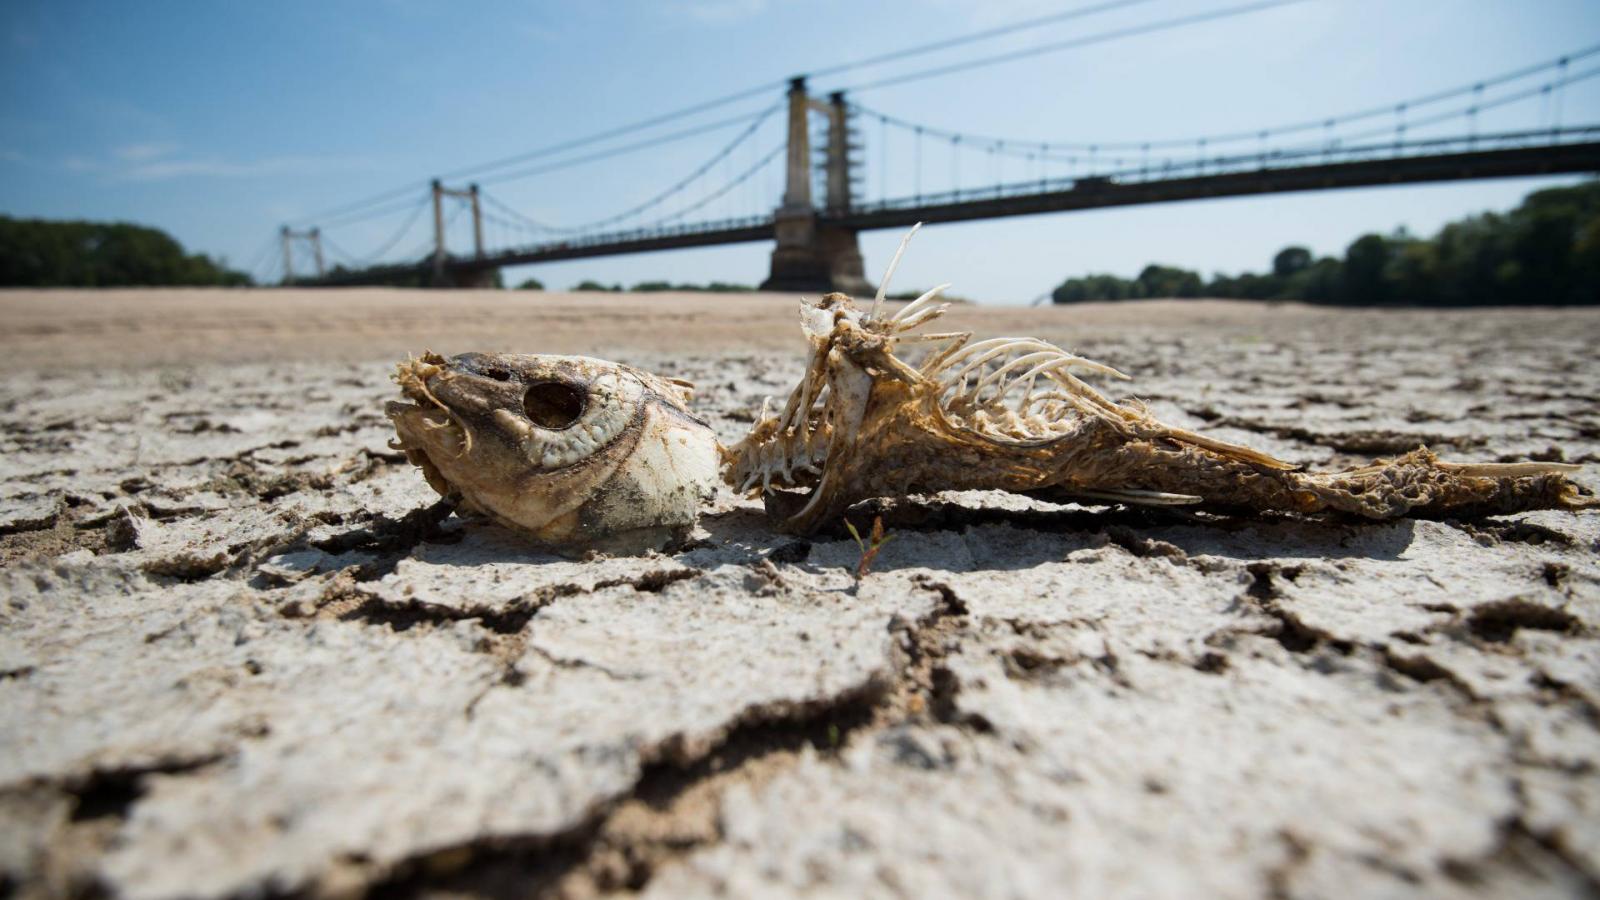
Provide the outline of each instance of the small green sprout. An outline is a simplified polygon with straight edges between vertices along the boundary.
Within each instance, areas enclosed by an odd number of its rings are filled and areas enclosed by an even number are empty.
[[[860,549],[861,555],[856,568],[856,577],[860,579],[865,577],[878,554],[893,536],[885,534],[881,516],[875,516],[868,538],[864,540],[854,525],[846,518],[845,523],[846,527]]]

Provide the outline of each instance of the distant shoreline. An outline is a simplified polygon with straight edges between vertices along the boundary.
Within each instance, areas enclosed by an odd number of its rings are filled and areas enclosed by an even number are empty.
[[[598,293],[350,288],[336,289],[134,288],[126,289],[0,289],[0,315],[9,325],[0,336],[0,348],[11,367],[41,370],[88,366],[103,368],[343,360],[355,363],[397,359],[427,349],[448,353],[476,350],[578,354],[623,358],[803,351],[796,294]],[[1506,307],[1457,310],[1325,307],[1296,302],[1199,299],[1144,299],[1028,307],[964,304],[953,306],[936,330],[973,332],[978,336],[1035,335],[1073,349],[1109,335],[1136,332],[1192,332],[1203,341],[1258,336],[1286,328],[1314,328],[1335,333],[1369,326],[1375,316],[1432,334],[1440,317],[1549,319],[1552,334],[1561,334],[1561,321],[1594,321],[1600,307]]]

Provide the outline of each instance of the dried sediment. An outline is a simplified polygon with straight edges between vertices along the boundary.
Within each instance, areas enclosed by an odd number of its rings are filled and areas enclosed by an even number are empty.
[[[387,364],[194,367],[182,375],[14,372],[0,400],[0,849],[0,881],[22,898],[91,891],[141,898],[378,890],[417,894],[784,893],[1161,894],[1584,895],[1600,870],[1600,513],[1549,511],[1476,521],[1320,522],[1054,504],[990,492],[903,499],[851,515],[881,514],[893,537],[858,581],[858,547],[836,524],[805,540],[774,533],[757,505],[723,495],[687,541],[652,556],[568,559],[533,550],[512,533],[455,518],[386,443]],[[1137,383],[1158,416],[1223,437],[1317,468],[1358,463],[1339,435],[1410,434],[1425,417],[1431,447],[1481,458],[1600,459],[1593,314],[1448,315],[1448,346],[1369,314],[1223,328],[1051,334],[1049,321],[1028,329],[1106,359],[1141,358]],[[784,390],[798,373],[756,356],[639,356],[627,361],[701,384],[697,405],[726,441],[742,433],[762,394]]]

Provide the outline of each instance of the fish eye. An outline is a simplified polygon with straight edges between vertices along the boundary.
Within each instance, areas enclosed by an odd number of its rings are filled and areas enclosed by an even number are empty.
[[[586,394],[581,388],[565,382],[549,381],[535,384],[529,387],[524,397],[524,410],[530,421],[544,429],[558,430],[570,427],[582,416],[586,403]]]
[[[505,382],[511,380],[511,374],[505,370],[496,368],[493,368],[482,371],[485,376],[497,381]]]

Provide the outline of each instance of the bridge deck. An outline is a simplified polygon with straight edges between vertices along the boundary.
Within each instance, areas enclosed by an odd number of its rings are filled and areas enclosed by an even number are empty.
[[[907,227],[918,222],[946,222],[1097,208],[1298,191],[1600,171],[1600,141],[1547,146],[1273,168],[1127,183],[1086,179],[1073,189],[898,207],[854,210],[847,215],[823,219],[860,230]]]

